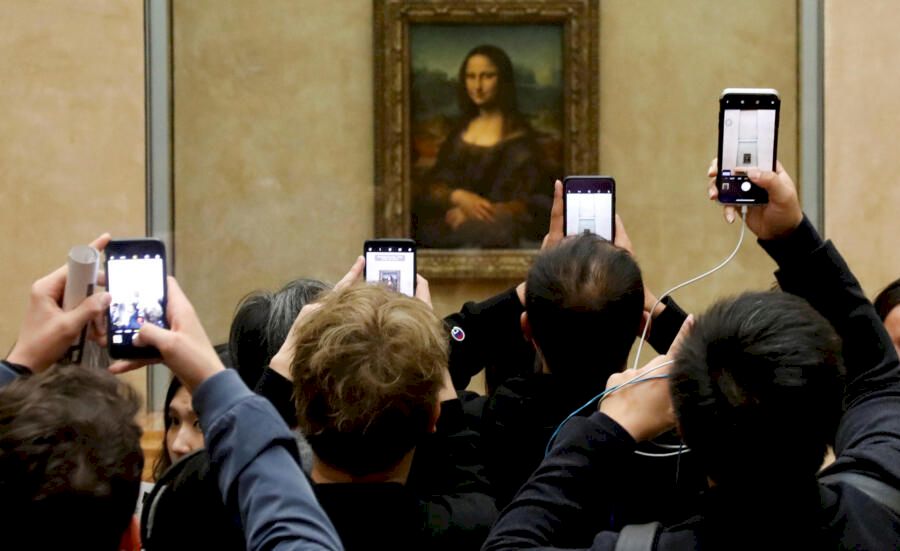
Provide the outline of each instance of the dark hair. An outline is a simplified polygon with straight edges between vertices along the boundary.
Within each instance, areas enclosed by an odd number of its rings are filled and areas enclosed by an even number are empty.
[[[148,495],[142,509],[141,528],[141,541],[147,551],[161,550],[170,551],[206,549],[221,551],[246,549],[245,542],[238,518],[230,518],[217,485],[215,475],[211,473],[209,456],[205,450],[197,450],[182,459],[162,476]]]
[[[137,501],[143,461],[140,444],[141,430],[135,420],[140,405],[135,390],[105,371],[78,366],[51,367],[44,373],[19,378],[0,390],[0,517],[9,530],[4,536],[7,546],[11,538],[20,538],[28,544],[21,548],[71,548],[116,550],[123,534],[130,524]]]
[[[644,294],[641,272],[636,262],[628,252],[593,234],[584,234],[567,240],[537,257],[527,277],[525,306],[533,337],[550,371],[566,382],[590,385],[591,389],[606,382],[609,375],[622,369],[639,328],[642,317]]]
[[[697,319],[693,329],[677,355],[670,381],[674,407],[684,441],[698,457],[710,478],[724,487],[755,487],[762,482],[767,484],[811,479],[821,465],[828,444],[832,442],[842,410],[843,368],[840,339],[828,321],[801,298],[783,292],[754,292],[718,302]]]
[[[249,294],[239,303],[230,328],[229,345],[232,363],[248,387],[255,388],[265,368],[283,344],[297,315],[304,305],[315,300],[323,291],[330,289],[328,285],[318,280],[301,278],[291,281],[276,292],[260,291]]]
[[[874,305],[877,312],[883,322],[893,309],[900,304],[900,278],[891,283],[880,292],[874,301]]]
[[[448,359],[446,331],[442,322],[425,303],[379,286],[357,285],[331,294],[322,301],[322,307],[304,320],[298,332],[294,358],[291,368],[299,425],[316,455],[322,462],[355,476],[382,473],[399,463],[430,430]]]
[[[469,60],[477,54],[488,58],[497,69],[497,94],[496,105],[504,116],[504,133],[516,127],[507,124],[523,124],[522,117],[519,111],[518,106],[513,65],[508,55],[501,48],[491,45],[480,45],[468,52],[459,68],[457,93],[460,110],[465,121],[471,120],[479,114],[479,109],[469,95],[466,84],[466,73]]]
[[[172,418],[169,410],[171,403],[179,389],[183,387],[182,383],[178,378],[173,376],[170,381],[166,394],[162,410],[163,414],[164,426],[161,450],[156,460],[153,465],[153,476],[154,480],[159,480],[166,471],[172,464],[169,454],[167,434],[172,424]]]

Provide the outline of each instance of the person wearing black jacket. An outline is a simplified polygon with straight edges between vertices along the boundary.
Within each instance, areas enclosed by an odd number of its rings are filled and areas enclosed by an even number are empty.
[[[478,434],[468,429],[447,369],[447,344],[443,325],[431,310],[427,281],[419,277],[416,300],[378,286],[354,285],[365,262],[360,258],[345,278],[321,301],[304,307],[280,351],[273,358],[268,369],[285,381],[292,380],[297,419],[314,452],[312,476],[317,497],[334,523],[346,548],[439,549],[478,549],[498,513],[477,451]]]
[[[750,171],[749,179],[769,192],[769,204],[751,208],[745,222],[780,268],[776,275],[783,292],[751,293],[715,304],[670,352],[674,366],[662,355],[642,370],[611,376],[609,389],[638,377],[650,379],[609,394],[590,418],[574,419],[562,430],[556,445],[495,525],[483,549],[568,548],[615,549],[620,540],[630,539],[636,528],[610,525],[607,514],[637,480],[619,476],[627,467],[638,444],[676,425],[709,477],[711,487],[702,498],[699,512],[689,511],[679,523],[668,522],[641,541],[646,548],[673,549],[722,548],[824,548],[893,549],[900,540],[900,517],[881,499],[845,476],[850,472],[890,491],[900,486],[900,364],[887,335],[853,275],[831,243],[823,241],[801,211],[794,184],[779,163],[777,172]],[[833,443],[836,460],[816,479],[828,443]],[[844,476],[837,482],[821,475]]]
[[[642,305],[648,312],[657,300],[643,285],[641,273],[634,259],[630,241],[621,220],[617,216],[616,247],[593,234],[562,239],[562,193],[556,193],[548,238],[528,275],[528,282],[481,303],[467,303],[460,312],[444,320],[466,339],[455,339],[451,330],[450,370],[458,389],[478,369],[484,368],[491,381],[490,394],[481,419],[482,444],[488,473],[500,507],[505,506],[540,463],[554,431],[566,417],[604,389],[608,375],[622,370],[641,322]],[[643,451],[664,457],[635,456],[630,469],[641,474],[645,484],[633,486],[631,502],[611,513],[616,522],[634,522],[677,514],[705,485],[705,476],[691,458],[672,453],[672,449],[646,444]],[[688,314],[668,297],[656,309],[648,340],[657,350],[665,353]],[[533,369],[536,348],[540,350],[537,370]],[[667,440],[677,446],[678,438],[674,434]]]

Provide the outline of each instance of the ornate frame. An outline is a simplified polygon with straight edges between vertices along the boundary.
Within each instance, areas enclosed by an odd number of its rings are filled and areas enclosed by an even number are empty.
[[[569,174],[597,173],[598,165],[599,117],[598,0],[374,0],[375,158],[375,234],[380,237],[404,237],[410,235],[410,131],[409,24],[414,23],[556,23],[563,26],[564,46],[564,170]],[[513,249],[490,250],[474,249],[421,249],[417,257],[418,270],[428,278],[519,278],[526,273],[537,251]]]

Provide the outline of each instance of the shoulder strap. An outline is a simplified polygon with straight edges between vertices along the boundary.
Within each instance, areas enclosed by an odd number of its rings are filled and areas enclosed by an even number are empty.
[[[868,496],[885,507],[900,515],[900,491],[893,487],[881,481],[869,476],[857,473],[844,471],[827,475],[819,478],[819,482],[827,485],[842,482],[855,488]]]
[[[615,551],[651,551],[655,548],[657,534],[662,526],[658,521],[645,524],[633,524],[627,525],[621,530],[615,547]]]

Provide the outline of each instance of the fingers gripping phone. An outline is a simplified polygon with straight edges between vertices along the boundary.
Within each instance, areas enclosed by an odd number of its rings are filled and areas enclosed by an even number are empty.
[[[586,232],[593,233],[611,241],[615,239],[615,180],[608,176],[569,176],[564,179],[564,201],[565,235],[574,235]]]
[[[768,171],[774,170],[777,150],[777,136],[780,108],[780,97],[775,89],[729,88],[723,91],[720,97],[717,184],[719,202],[729,204],[762,204],[768,202],[768,193],[748,180],[745,170],[752,168]]]
[[[162,242],[154,239],[112,240],[105,249],[106,259],[107,289],[111,296],[111,302],[109,307],[107,336],[110,356],[114,358],[159,358],[159,351],[153,347],[135,346],[131,342],[144,323],[153,323],[161,327],[167,328],[166,314],[167,296],[166,273],[167,273],[165,248]]]
[[[416,243],[411,239],[376,239],[365,241],[364,247],[365,265],[365,281],[370,282],[384,284],[393,290],[411,297],[415,294],[416,268]]]

